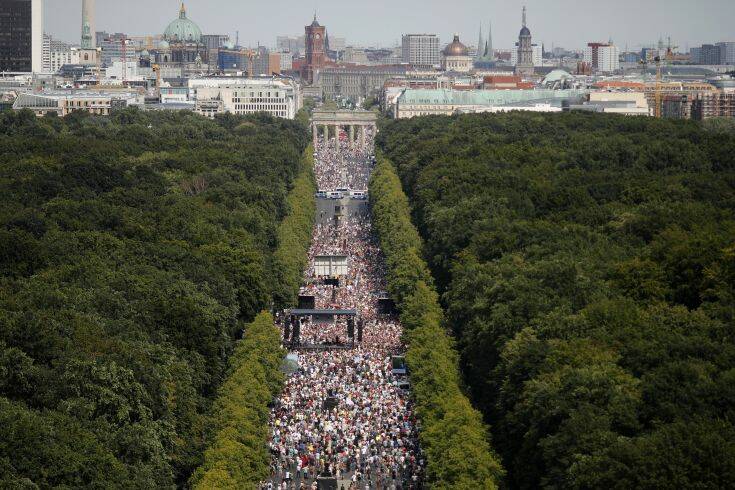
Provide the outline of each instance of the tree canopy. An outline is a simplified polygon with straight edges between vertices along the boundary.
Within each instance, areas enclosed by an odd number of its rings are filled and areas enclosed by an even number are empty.
[[[288,210],[287,197],[301,168],[308,137],[303,125],[262,115],[243,117],[225,115],[211,121],[190,113],[122,111],[107,117],[92,117],[82,113],[38,119],[30,112],[0,113],[0,433],[0,486],[87,487],[91,486],[157,488],[184,485],[194,468],[201,464],[208,410],[227,372],[228,360],[246,323],[271,304],[274,287],[274,252],[279,243],[278,227]],[[253,391],[270,389],[255,376],[250,383]]]
[[[717,125],[704,128],[694,123],[580,113],[548,114],[514,113],[420,118],[390,122],[378,134],[378,144],[396,166],[413,210],[412,215],[425,242],[424,250],[446,311],[446,324],[457,338],[462,372],[475,401],[492,427],[494,448],[502,455],[511,488],[721,488],[735,479],[735,377],[735,214],[735,135]]]

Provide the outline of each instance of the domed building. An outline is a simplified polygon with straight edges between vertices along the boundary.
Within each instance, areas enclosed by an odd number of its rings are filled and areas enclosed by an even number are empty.
[[[159,42],[158,47],[153,54],[155,61],[162,69],[165,78],[183,78],[194,74],[208,71],[209,65],[209,52],[202,38],[202,32],[198,25],[187,17],[186,8],[182,1],[178,17],[168,24],[163,34],[163,40]]]
[[[441,66],[444,71],[469,72],[472,67],[472,58],[469,54],[469,49],[460,41],[459,36],[455,34],[452,43],[448,44],[442,52],[442,59]]]
[[[170,43],[178,43],[182,42],[189,43],[201,43],[202,35],[201,30],[196,23],[187,18],[184,3],[182,2],[179,14],[179,18],[170,23],[164,32],[163,38]]]

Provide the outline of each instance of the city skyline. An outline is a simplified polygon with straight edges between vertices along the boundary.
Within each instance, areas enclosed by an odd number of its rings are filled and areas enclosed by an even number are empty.
[[[652,0],[644,4],[627,0],[591,7],[581,0],[565,0],[552,4],[538,0],[512,0],[501,3],[469,0],[449,10],[435,0],[418,1],[408,0],[397,5],[384,0],[377,0],[367,5],[349,5],[331,0],[308,2],[287,1],[276,13],[270,13],[266,4],[249,6],[233,0],[187,0],[186,5],[192,19],[198,23],[206,34],[229,34],[234,37],[238,30],[241,44],[273,46],[278,35],[302,35],[304,26],[316,11],[318,18],[332,36],[346,37],[349,44],[384,46],[400,45],[401,34],[425,32],[436,33],[443,43],[448,43],[456,32],[467,45],[475,43],[480,23],[493,22],[493,43],[496,49],[510,49],[515,42],[521,23],[521,7],[528,6],[528,24],[536,43],[544,43],[547,50],[557,46],[573,50],[583,48],[587,42],[612,40],[623,49],[636,50],[670,36],[682,51],[702,43],[732,40],[731,20],[735,15],[735,2],[724,0],[711,0],[695,4],[679,1]],[[163,0],[155,3],[131,0],[124,3],[98,0],[96,24],[98,31],[125,32],[130,35],[159,35],[177,13],[180,4],[179,0]],[[78,43],[80,36],[81,0],[45,0],[45,31],[56,38]],[[284,9],[290,13],[283,20]],[[602,26],[599,19],[606,19],[606,24]]]

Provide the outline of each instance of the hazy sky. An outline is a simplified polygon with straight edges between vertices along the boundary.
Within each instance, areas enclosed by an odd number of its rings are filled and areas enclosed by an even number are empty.
[[[400,41],[401,33],[426,32],[438,34],[444,43],[450,41],[453,33],[458,33],[467,44],[476,44],[480,21],[485,26],[492,20],[494,48],[509,48],[516,41],[521,22],[521,6],[528,6],[528,24],[535,42],[572,49],[582,47],[588,41],[613,39],[620,48],[636,49],[642,44],[648,44],[669,36],[681,49],[707,42],[735,39],[735,0],[554,0],[274,0],[187,0],[186,4],[189,17],[199,24],[205,34],[225,33],[233,35],[239,30],[241,44],[254,46],[258,43],[269,46],[275,45],[275,36],[303,34],[303,25],[310,23],[315,9],[320,21],[334,37],[346,37],[349,44],[390,46]],[[136,35],[162,33],[168,23],[178,15],[179,0],[97,0],[97,29]],[[81,0],[46,0],[46,31],[63,40],[79,42],[81,19]]]

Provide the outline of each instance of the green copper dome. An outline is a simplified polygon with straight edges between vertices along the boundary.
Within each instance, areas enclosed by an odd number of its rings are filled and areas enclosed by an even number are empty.
[[[182,1],[179,18],[170,23],[166,29],[163,36],[166,41],[171,42],[191,42],[200,43],[202,35],[201,29],[192,21],[186,17],[186,10]]]

